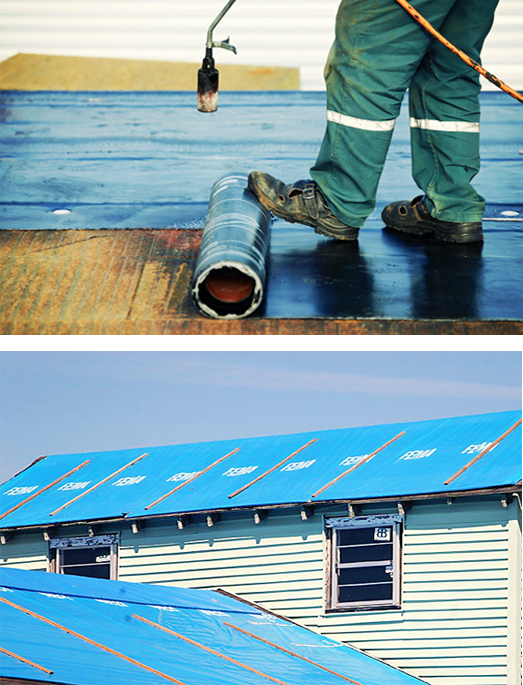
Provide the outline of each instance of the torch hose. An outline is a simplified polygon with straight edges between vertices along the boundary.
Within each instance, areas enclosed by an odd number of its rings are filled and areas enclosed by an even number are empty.
[[[452,44],[443,36],[406,0],[396,0],[400,5],[430,33],[434,36],[444,45],[464,61],[492,83],[519,101],[523,103],[523,95],[486,70],[478,63]]]

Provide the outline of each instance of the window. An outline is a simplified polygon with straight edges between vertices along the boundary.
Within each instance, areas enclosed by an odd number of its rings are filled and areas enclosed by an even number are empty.
[[[386,607],[397,608],[400,604],[401,536],[401,517],[392,515],[331,519],[326,520],[330,549],[329,595],[327,599],[327,610],[361,610],[380,609]]]
[[[54,556],[53,570],[58,573],[92,577],[106,579],[117,579],[117,560],[118,534],[111,534],[88,537],[54,539],[50,541],[50,546]]]

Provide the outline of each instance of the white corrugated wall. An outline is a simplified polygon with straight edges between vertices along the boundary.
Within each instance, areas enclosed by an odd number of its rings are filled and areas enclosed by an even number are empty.
[[[202,62],[207,28],[225,4],[225,0],[201,0],[195,3],[184,0],[150,0],[146,2],[134,0],[0,0],[0,61],[18,53],[25,53],[177,61]],[[238,47],[238,56],[220,49],[216,54],[218,63],[230,63],[300,67],[303,90],[323,90],[323,66],[334,35],[334,21],[339,0],[238,0],[215,31],[215,39],[221,40],[230,35],[232,44]],[[483,61],[486,68],[517,89],[523,89],[523,0],[500,0],[495,23],[484,50]],[[490,89],[495,87],[483,79],[484,87]]]

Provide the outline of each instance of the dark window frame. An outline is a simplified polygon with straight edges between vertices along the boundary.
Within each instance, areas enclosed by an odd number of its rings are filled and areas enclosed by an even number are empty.
[[[329,518],[325,519],[326,527],[326,578],[325,609],[326,613],[334,613],[360,611],[387,610],[396,610],[401,608],[402,582],[402,550],[403,516],[390,514],[372,516]],[[376,529],[381,527],[392,529],[392,557],[391,561],[392,571],[392,597],[387,599],[364,599],[348,602],[339,600],[339,571],[345,569],[378,568],[382,566],[389,566],[382,561],[362,561],[340,562],[340,549],[347,549],[339,544],[341,537],[340,531],[351,529],[372,528]],[[377,547],[382,543],[376,542]]]
[[[109,548],[109,579],[113,580],[117,580],[118,576],[118,564],[119,534],[113,534],[99,535],[83,537],[57,538],[50,540],[51,564],[50,570],[55,573],[64,574],[64,568],[74,568],[73,564],[64,563],[64,558],[66,555],[67,551],[87,549],[105,549]],[[70,573],[66,575],[80,575],[84,577],[100,577],[96,575]],[[80,567],[85,567],[91,565],[87,563],[77,565]]]

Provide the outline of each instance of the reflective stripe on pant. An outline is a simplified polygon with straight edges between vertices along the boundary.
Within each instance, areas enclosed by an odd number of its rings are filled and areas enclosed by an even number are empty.
[[[478,220],[482,214],[485,203],[469,184],[479,168],[479,106],[478,101],[479,75],[430,35],[394,0],[342,0],[336,20],[336,38],[328,58],[325,73],[327,88],[327,128],[317,161],[310,173],[323,190],[330,207],[340,220],[352,226],[360,227],[374,207],[377,187],[405,90],[410,86],[412,165],[415,180],[428,197],[428,205],[433,215],[448,221]],[[417,0],[415,8],[451,41],[477,61],[484,40],[492,24],[497,0]]]

